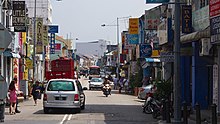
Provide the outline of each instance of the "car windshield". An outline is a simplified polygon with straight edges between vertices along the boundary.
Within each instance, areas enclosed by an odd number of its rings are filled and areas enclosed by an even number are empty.
[[[93,78],[92,77],[91,82],[102,82],[102,79],[100,78]]]
[[[75,91],[74,82],[70,81],[65,81],[59,80],[61,81],[50,81],[48,87],[48,89],[46,90],[51,91]]]

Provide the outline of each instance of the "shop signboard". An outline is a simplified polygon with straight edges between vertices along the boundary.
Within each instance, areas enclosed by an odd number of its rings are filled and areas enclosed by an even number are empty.
[[[50,54],[55,54],[55,33],[51,33],[50,44]]]
[[[36,45],[36,53],[38,54],[42,54],[43,52],[43,18],[37,18],[36,23],[36,42],[37,40]]]
[[[138,34],[129,34],[128,37],[129,44],[139,44],[139,39]]]
[[[49,25],[48,28],[48,33],[58,33],[58,25]]]
[[[140,44],[140,58],[144,58],[151,57],[152,53],[152,46],[148,44]]]
[[[26,12],[25,1],[13,1],[12,4],[13,8],[12,13],[12,26],[25,26],[26,18]]]
[[[173,52],[169,52],[163,51],[165,52],[160,52],[160,58],[161,62],[174,62],[174,56]]]
[[[193,12],[192,13],[192,21],[193,29],[196,31],[204,30],[206,28],[210,25],[209,14],[209,6],[205,6],[207,7],[204,7],[200,9]]]
[[[192,31],[192,6],[190,5],[182,5],[182,33],[191,33]]]
[[[212,45],[213,43],[217,43],[220,42],[220,16],[216,16],[218,17],[211,18],[210,21],[210,29],[211,41]]]
[[[220,0],[210,0],[209,3],[209,12],[210,18],[217,16],[219,16],[220,14]]]
[[[219,94],[218,89],[219,91],[218,80],[218,75],[219,77],[218,70],[218,65],[216,64],[214,65],[213,66],[213,104],[219,105],[218,104],[218,98]]]

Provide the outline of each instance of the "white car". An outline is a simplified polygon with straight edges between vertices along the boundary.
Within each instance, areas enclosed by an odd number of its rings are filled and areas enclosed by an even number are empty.
[[[83,91],[83,89],[79,80],[75,79],[51,79],[47,84],[45,90],[43,99],[43,103],[44,113],[49,113],[49,110],[55,108],[64,108],[76,110],[76,112],[80,112],[81,110],[85,108],[85,95]]]
[[[93,88],[102,88],[103,86],[103,82],[104,82],[102,78],[91,78],[93,79],[89,80],[89,90],[91,90]]]

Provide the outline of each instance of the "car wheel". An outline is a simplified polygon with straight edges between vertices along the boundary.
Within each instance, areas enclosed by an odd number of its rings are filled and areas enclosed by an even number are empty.
[[[89,87],[89,90],[91,90],[91,87]]]
[[[47,114],[49,113],[49,108],[44,107],[44,113]]]

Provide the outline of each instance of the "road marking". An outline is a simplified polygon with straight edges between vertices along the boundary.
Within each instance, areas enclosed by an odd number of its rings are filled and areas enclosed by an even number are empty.
[[[59,123],[62,124],[63,124],[66,119],[68,115],[66,114],[65,114],[61,122]]]
[[[68,121],[71,119],[72,115],[71,113],[68,118]]]

